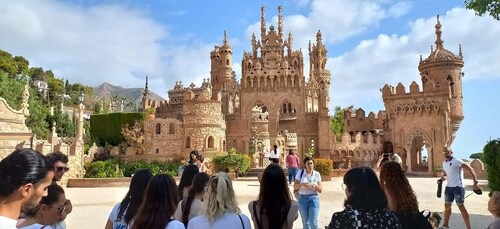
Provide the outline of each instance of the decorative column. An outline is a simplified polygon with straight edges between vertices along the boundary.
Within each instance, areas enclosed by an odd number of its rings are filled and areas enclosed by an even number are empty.
[[[78,120],[77,138],[78,143],[83,141],[83,118],[85,106],[83,105],[84,97],[85,97],[83,92],[81,92],[79,97],[80,103],[78,106],[79,115]]]

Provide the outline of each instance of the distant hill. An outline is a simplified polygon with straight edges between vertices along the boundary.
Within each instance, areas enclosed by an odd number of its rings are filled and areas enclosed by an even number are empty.
[[[96,99],[103,99],[101,98],[109,99],[116,95],[124,97],[131,101],[137,102],[138,105],[141,101],[143,88],[124,88],[120,86],[118,86],[112,85],[106,82],[107,83],[104,83],[99,86],[93,88]],[[153,92],[151,92],[150,97],[154,100],[160,100],[158,101],[164,100],[162,97]]]

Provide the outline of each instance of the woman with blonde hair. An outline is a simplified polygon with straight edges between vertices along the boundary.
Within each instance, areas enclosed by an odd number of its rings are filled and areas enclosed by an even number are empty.
[[[246,215],[242,214],[237,203],[231,180],[226,173],[219,172],[213,175],[210,179],[203,200],[203,205],[200,211],[200,215],[191,219],[188,224],[188,229],[205,229],[209,228],[216,229],[228,229],[226,228],[237,229],[241,228],[246,229],[251,229],[250,219]]]
[[[389,161],[382,164],[380,175],[380,181],[382,188],[386,194],[388,201],[388,209],[394,212],[400,223],[403,229],[409,229],[413,228],[424,229],[431,229],[432,227],[427,220],[419,211],[417,198],[407,178],[403,169],[399,163],[395,161]]]

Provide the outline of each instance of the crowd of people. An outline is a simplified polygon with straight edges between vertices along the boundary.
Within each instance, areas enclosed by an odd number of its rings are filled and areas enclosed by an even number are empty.
[[[121,202],[116,204],[110,213],[104,229],[124,229],[155,228],[160,229],[251,228],[264,229],[291,229],[300,214],[302,221],[302,227],[306,229],[318,229],[318,216],[320,208],[320,200],[318,194],[323,191],[321,176],[314,168],[314,159],[306,156],[303,161],[303,169],[299,169],[300,163],[294,152],[290,151],[286,159],[289,174],[288,179],[279,163],[273,163],[266,167],[260,178],[260,189],[256,199],[248,204],[250,217],[243,214],[236,201],[236,194],[231,180],[226,172],[218,172],[210,176],[200,166],[199,154],[192,152],[178,184],[170,174],[154,174],[145,169],[137,171],[132,177],[128,191]],[[72,208],[71,202],[65,196],[64,190],[56,183],[69,170],[67,156],[57,151],[46,156],[30,149],[19,149],[0,161],[0,229],[20,228],[33,229],[38,228],[53,229],[66,228],[64,221]],[[406,176],[400,161],[396,160],[381,162],[379,177],[371,167],[358,167],[348,170],[343,179],[342,187],[345,191],[344,210],[333,213],[330,223],[324,228],[330,229],[339,228],[417,228],[421,229],[438,228],[441,220],[439,214],[425,214],[420,211],[417,198]],[[444,221],[440,228],[447,228],[451,212],[450,207],[453,202],[457,204],[461,212],[466,227],[471,229],[469,217],[464,205],[463,169],[470,171],[474,182],[473,186],[474,190],[478,189],[476,176],[472,168],[458,159],[454,158],[452,150],[447,147],[444,151],[446,158],[443,165],[445,172],[440,179],[446,180]],[[493,192],[488,203],[488,209],[495,218],[488,229],[500,229],[500,192]],[[293,194],[289,191],[289,185],[293,183]]]

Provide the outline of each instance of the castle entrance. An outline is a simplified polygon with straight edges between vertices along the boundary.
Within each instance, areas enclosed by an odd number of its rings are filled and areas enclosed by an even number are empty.
[[[420,130],[415,130],[409,137],[406,142],[406,148],[405,146],[406,154],[406,161],[407,171],[428,172],[432,172],[431,167],[432,169],[432,144],[430,140],[424,132]]]

